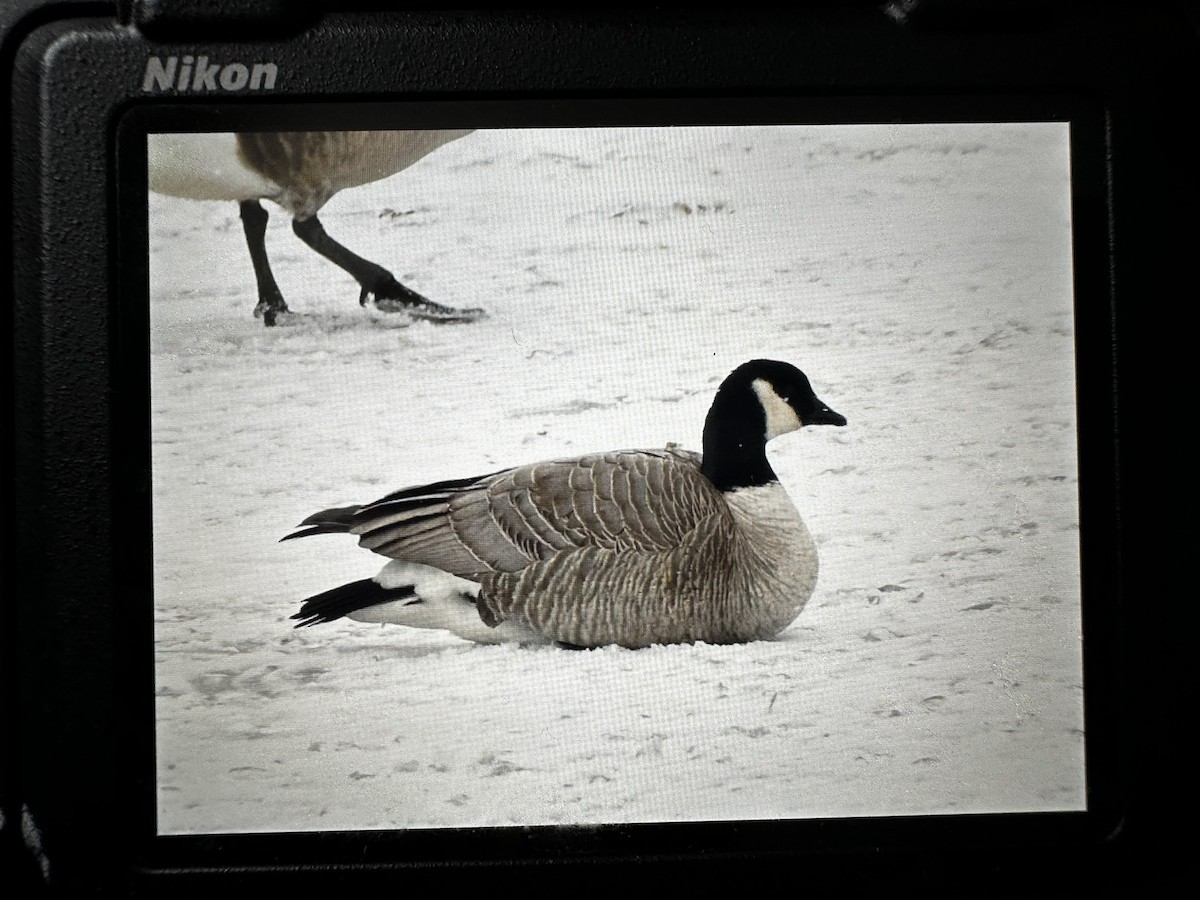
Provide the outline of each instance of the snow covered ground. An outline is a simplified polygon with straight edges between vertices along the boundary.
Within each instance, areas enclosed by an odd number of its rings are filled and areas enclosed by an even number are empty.
[[[891,815],[1083,809],[1084,772],[1068,145],[1065,124],[1005,125],[703,128],[478,132],[446,146],[396,177],[338,194],[321,214],[329,233],[442,304],[486,307],[490,317],[469,325],[436,325],[359,308],[357,284],[300,243],[275,207],[267,239],[279,283],[296,317],[271,330],[252,317],[254,283],[235,205],[150,197],[158,797],[160,834]],[[714,387],[736,364],[759,356],[794,362],[849,426],[790,433],[771,444],[772,462],[819,543],[822,571],[814,597],[793,625],[772,642],[580,651],[474,646],[446,634],[344,621],[295,631],[289,619],[305,596],[375,573],[383,561],[338,534],[279,544],[280,538],[316,509],[371,500],[401,486],[598,449],[698,443]]]

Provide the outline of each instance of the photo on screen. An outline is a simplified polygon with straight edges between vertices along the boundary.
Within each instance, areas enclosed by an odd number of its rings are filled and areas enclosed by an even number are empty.
[[[1067,122],[491,128],[458,131],[150,133],[147,148],[156,798],[159,835],[825,819],[1085,810],[1086,802],[1070,145]],[[626,590],[620,605],[591,580],[594,556],[619,569],[643,565],[636,532],[692,519],[695,493],[676,489],[672,466],[694,466],[717,389],[746,362],[787,364],[753,371],[745,405],[769,429],[768,468],[811,539],[811,551],[773,568],[801,534],[776,508],[739,508],[755,526],[736,551],[769,560],[735,588],[722,572],[724,533],[683,570],[642,581],[648,641],[628,640],[614,619],[643,598]],[[559,521],[514,489],[501,510],[472,481],[519,466],[646,450],[616,476],[602,465]],[[791,592],[793,607],[761,629],[691,632],[674,617],[693,614],[659,596],[669,578],[689,578],[694,606],[748,598]],[[395,529],[417,515],[477,572],[408,569]],[[531,585],[513,554],[551,563],[589,541],[583,519],[609,542]],[[770,373],[794,367],[840,423],[802,409]],[[372,522],[382,540],[360,547],[360,508],[412,487]],[[511,539],[501,550],[470,535],[488,528]],[[473,502],[444,511],[468,487]]]

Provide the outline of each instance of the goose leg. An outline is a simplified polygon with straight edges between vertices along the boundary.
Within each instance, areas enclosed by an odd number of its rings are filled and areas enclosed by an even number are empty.
[[[374,298],[377,307],[389,312],[402,310],[434,321],[469,321],[482,317],[483,309],[458,309],[433,302],[398,282],[392,274],[382,267],[355,254],[329,236],[317,217],[313,215],[307,219],[293,218],[293,229],[296,235],[311,248],[354,277],[361,287],[360,304],[365,306],[370,298]]]
[[[255,317],[262,317],[266,326],[275,326],[277,314],[289,311],[270,269],[265,247],[265,234],[269,214],[257,200],[246,200],[239,203],[240,215],[256,278],[259,299],[254,311]]]

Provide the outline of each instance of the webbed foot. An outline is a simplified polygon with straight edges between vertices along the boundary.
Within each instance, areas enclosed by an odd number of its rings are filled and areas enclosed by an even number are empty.
[[[365,306],[369,303],[383,312],[403,312],[415,318],[436,323],[462,323],[476,321],[486,316],[486,312],[481,308],[472,308],[460,309],[437,303],[402,285],[393,279],[371,290],[364,287],[360,295],[360,304]]]

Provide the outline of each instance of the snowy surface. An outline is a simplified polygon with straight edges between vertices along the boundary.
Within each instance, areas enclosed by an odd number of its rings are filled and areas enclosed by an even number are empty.
[[[1084,771],[1068,150],[1065,124],[477,131],[392,178],[337,194],[321,214],[329,233],[442,304],[486,307],[489,318],[469,325],[436,325],[359,308],[354,281],[302,245],[274,206],[267,241],[280,285],[297,317],[271,330],[252,317],[254,286],[235,205],[150,197],[157,742],[160,834],[855,816],[1083,809]],[[383,562],[341,534],[277,543],[302,518],[323,507],[369,501],[402,486],[589,450],[698,443],[714,387],[736,364],[759,356],[796,363],[848,427],[807,429],[775,440],[770,457],[819,544],[822,572],[813,599],[774,642],[581,651],[477,646],[440,633],[346,621],[295,631],[289,618],[305,596],[375,573]]]

